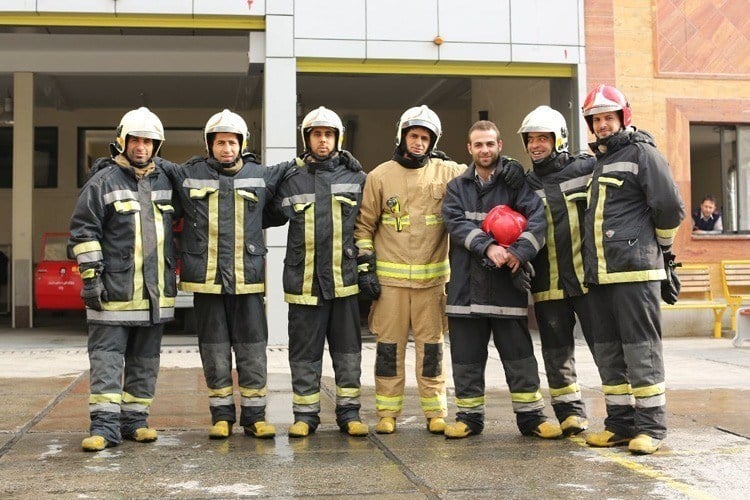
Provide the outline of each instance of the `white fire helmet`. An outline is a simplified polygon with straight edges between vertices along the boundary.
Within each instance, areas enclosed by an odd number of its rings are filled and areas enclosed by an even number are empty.
[[[344,127],[340,117],[333,111],[322,106],[320,107],[308,113],[304,118],[300,126],[300,131],[303,143],[303,147],[306,151],[309,148],[308,137],[310,130],[315,127],[327,127],[336,130],[336,140],[337,150],[340,151],[343,143]]]
[[[248,128],[245,121],[241,116],[226,109],[211,116],[207,122],[204,131],[205,146],[209,156],[212,156],[211,145],[212,141],[210,135],[221,132],[237,134],[240,145],[240,154],[246,150],[249,135]]]
[[[154,147],[152,157],[157,156],[160,149],[165,139],[164,130],[159,117],[144,106],[126,113],[122,118],[116,132],[116,139],[114,145],[117,152],[121,154],[125,153],[127,140],[127,136],[132,136],[152,139]]]
[[[531,132],[545,132],[554,134],[554,145],[555,151],[559,153],[568,151],[568,131],[565,119],[562,114],[548,106],[543,105],[536,108],[525,117],[517,133],[521,135],[525,151],[527,148],[527,134]]]
[[[416,126],[422,127],[431,132],[432,139],[428,153],[431,153],[435,148],[442,133],[441,123],[439,118],[435,112],[425,105],[408,108],[402,115],[397,125],[396,142],[396,146],[401,145],[404,130]]]

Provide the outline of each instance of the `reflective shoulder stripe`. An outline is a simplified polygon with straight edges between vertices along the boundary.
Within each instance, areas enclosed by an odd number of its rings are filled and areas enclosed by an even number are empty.
[[[105,194],[103,197],[105,204],[110,204],[116,201],[127,200],[137,200],[138,198],[137,193],[131,190],[116,190]]]
[[[343,183],[341,184],[331,184],[331,193],[333,194],[346,192],[349,193],[357,193],[361,192],[361,187],[359,184],[351,183]]]
[[[238,189],[250,187],[265,187],[266,185],[264,178],[242,178],[240,179],[234,179],[233,185],[235,189]]]
[[[168,200],[172,198],[172,190],[156,190],[151,192],[151,199],[152,201],[157,200]]]
[[[602,173],[623,172],[638,175],[639,169],[639,164],[632,162],[615,162],[603,166]]]
[[[302,204],[310,204],[315,202],[315,193],[309,193],[307,194],[299,194],[288,197],[283,198],[281,205],[284,206],[290,206]]]
[[[201,179],[187,178],[183,180],[182,186],[185,188],[196,189],[210,188],[215,190],[219,188],[220,184],[218,179]]]

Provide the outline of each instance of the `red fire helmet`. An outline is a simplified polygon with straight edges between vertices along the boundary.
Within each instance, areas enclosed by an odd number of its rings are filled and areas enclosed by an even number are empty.
[[[482,230],[489,234],[500,246],[506,248],[513,244],[518,238],[526,227],[527,221],[523,215],[506,205],[497,205],[487,215],[482,224]]]

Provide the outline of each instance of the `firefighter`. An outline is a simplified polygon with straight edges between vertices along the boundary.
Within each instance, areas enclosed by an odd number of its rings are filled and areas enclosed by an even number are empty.
[[[331,110],[321,106],[305,116],[300,127],[304,149],[285,178],[274,201],[274,215],[289,221],[287,248],[283,273],[283,287],[288,305],[289,359],[292,377],[294,422],[287,433],[294,438],[305,437],[315,432],[320,423],[320,385],[324,347],[327,340],[335,374],[336,396],[336,421],[341,431],[352,436],[367,436],[369,428],[360,418],[361,335],[359,322],[357,252],[354,242],[354,225],[361,202],[365,176],[359,163],[341,148],[344,130],[340,117]]]
[[[234,354],[240,395],[240,423],[246,435],[258,438],[274,438],[276,428],[265,420],[267,389],[267,363],[266,352],[268,333],[264,304],[264,281],[266,248],[263,233],[263,210],[273,195],[286,170],[283,166],[265,168],[258,163],[255,157],[247,152],[248,129],[243,117],[226,109],[209,117],[204,129],[204,139],[207,157],[194,157],[181,167],[172,164],[167,171],[179,195],[185,221],[181,237],[181,290],[193,292],[199,348],[208,392],[212,425],[208,432],[211,439],[229,438],[236,419],[232,370],[232,350]]]
[[[441,214],[441,206],[447,183],[466,170],[466,166],[448,160],[444,154],[435,149],[442,133],[440,118],[429,107],[424,105],[406,109],[396,127],[396,148],[391,159],[369,172],[355,234],[361,267],[360,286],[366,298],[374,300],[370,314],[370,329],[377,337],[377,350],[375,367],[377,424],[376,433],[389,434],[396,430],[396,419],[403,409],[405,377],[404,362],[409,333],[413,330],[416,355],[416,374],[421,406],[429,433],[443,434],[447,409],[443,363],[445,288],[450,272],[448,260],[448,238]],[[515,161],[502,165],[502,176],[515,183],[523,183],[523,168]]]
[[[684,205],[666,160],[657,149],[651,134],[633,127],[631,108],[623,93],[610,85],[599,85],[588,94],[582,107],[584,118],[597,140],[590,145],[598,158],[588,192],[589,202],[585,217],[585,237],[583,245],[585,275],[584,280],[588,285],[590,306],[596,312],[592,326],[598,368],[601,376],[607,411],[604,431],[588,434],[586,441],[590,446],[607,447],[627,444],[631,453],[648,454],[658,451],[667,432],[664,368],[661,337],[659,297],[670,303],[676,302],[679,286],[673,266],[674,258],[671,249],[678,227],[684,216]]]
[[[577,434],[589,427],[576,373],[574,328],[577,315],[586,341],[593,354],[593,344],[591,334],[591,313],[583,281],[583,263],[581,254],[583,219],[586,206],[586,187],[596,162],[592,155],[571,156],[568,152],[568,129],[563,115],[548,106],[539,106],[525,117],[518,131],[522,138],[524,147],[532,162],[533,168],[527,176],[527,183],[544,201],[547,224],[546,244],[532,261],[535,274],[531,286],[535,314],[542,344],[542,351],[553,409],[565,436]]]
[[[508,159],[500,156],[502,145],[499,131],[494,123],[482,119],[469,128],[468,150],[474,160],[466,172],[448,184],[441,212],[451,239],[450,252],[451,279],[448,285],[447,312],[451,340],[450,344],[457,411],[456,422],[447,426],[444,433],[447,438],[457,439],[482,433],[484,427],[485,405],[485,369],[488,356],[488,340],[492,338],[502,361],[519,430],[524,435],[550,439],[562,436],[561,427],[548,421],[543,411],[544,401],[541,394],[537,363],[528,327],[527,310],[529,281],[532,273],[528,263],[545,243],[546,225],[543,201],[524,182],[519,189],[511,188],[498,173]],[[523,231],[511,218],[495,216],[496,211],[518,211],[527,221]],[[486,216],[488,223],[481,228]]]
[[[81,442],[84,451],[97,451],[120,444],[122,438],[151,443],[157,439],[157,431],[148,426],[147,419],[154,396],[159,365],[160,347],[164,323],[174,318],[174,299],[176,295],[175,260],[172,232],[173,207],[171,185],[162,168],[162,160],[156,157],[165,139],[162,123],[149,109],[142,107],[125,113],[118,127],[115,142],[110,145],[112,157],[98,160],[80,193],[71,219],[69,251],[77,260],[83,284],[81,295],[85,302],[88,328],[88,350],[90,365],[90,394],[89,399],[90,435]]]

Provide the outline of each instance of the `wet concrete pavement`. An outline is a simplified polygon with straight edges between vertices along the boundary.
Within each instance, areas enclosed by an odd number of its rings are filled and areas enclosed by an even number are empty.
[[[321,426],[314,435],[299,440],[287,437],[287,427],[292,423],[291,390],[286,347],[269,347],[268,419],[278,427],[275,440],[246,438],[238,426],[229,440],[213,441],[206,437],[210,422],[206,392],[195,338],[171,334],[164,337],[161,373],[149,424],[160,431],[158,442],[150,444],[129,443],[97,453],[83,453],[79,443],[87,434],[88,365],[83,330],[59,331],[52,329],[20,331],[0,328],[0,498],[234,498],[250,496],[275,497],[474,498],[747,498],[750,485],[750,343],[735,349],[729,339],[685,338],[665,339],[670,434],[662,451],[652,456],[632,456],[625,448],[591,449],[578,437],[548,442],[518,434],[497,353],[491,350],[487,373],[487,424],[483,435],[451,441],[426,431],[413,378],[413,347],[407,354],[407,393],[405,409],[395,434],[352,438],[339,432],[333,418],[335,386],[329,359],[324,369]],[[583,343],[578,348],[578,371],[593,430],[601,429],[605,410],[595,367]],[[373,368],[375,354],[374,343],[363,346],[363,419],[375,427]],[[454,413],[452,383],[449,371],[449,413]]]

